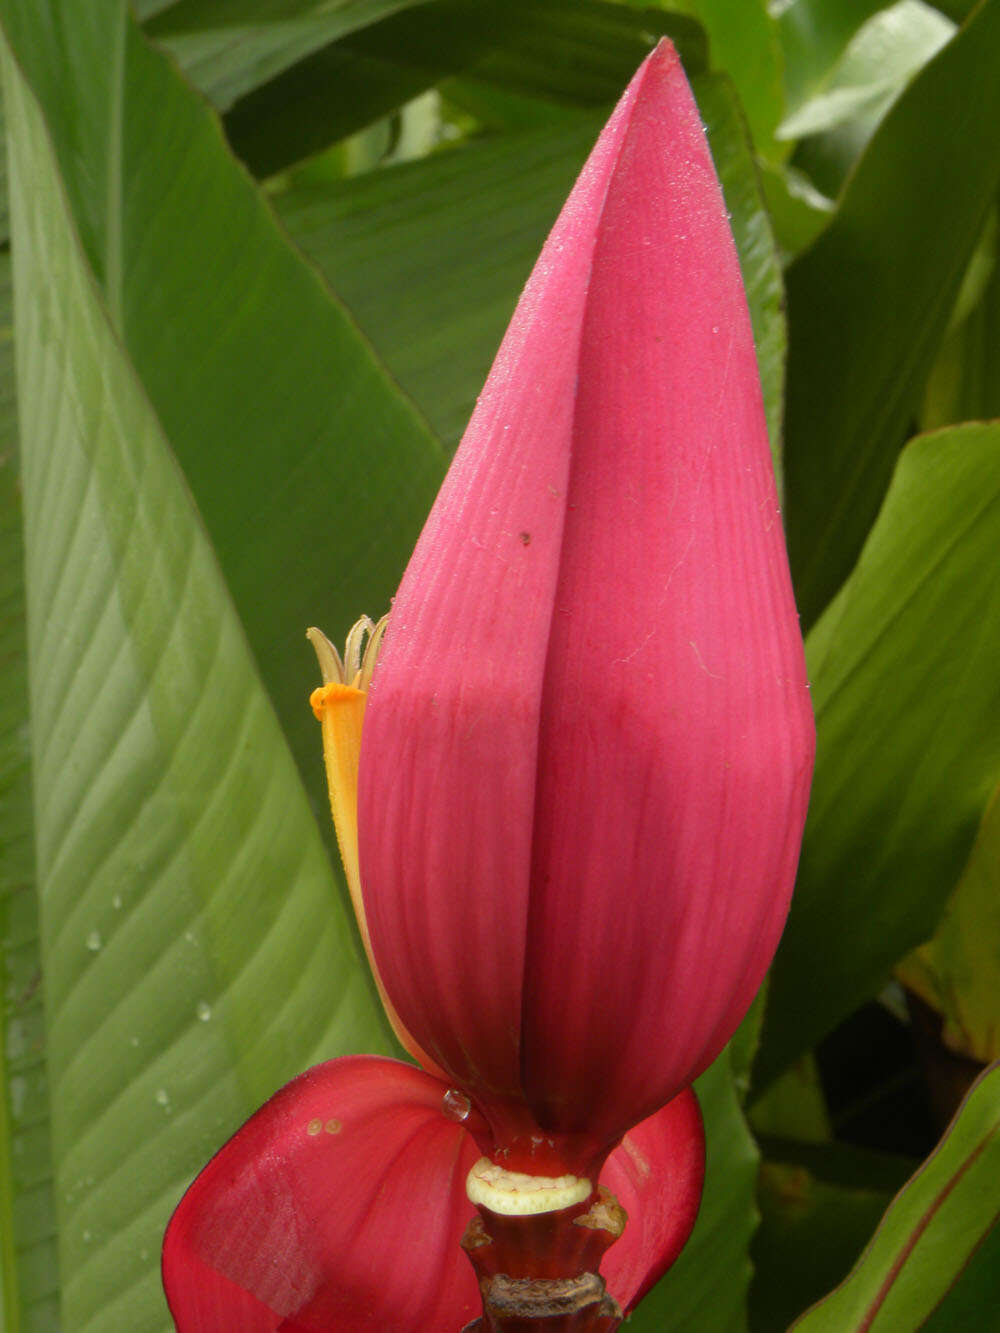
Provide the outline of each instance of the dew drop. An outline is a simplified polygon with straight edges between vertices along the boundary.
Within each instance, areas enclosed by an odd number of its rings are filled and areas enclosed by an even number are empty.
[[[115,910],[121,910],[123,903],[122,897],[120,893],[113,894],[112,905]]]
[[[210,1005],[204,1001],[200,1001],[197,1006],[196,1011],[198,1019],[202,1022],[209,1022],[212,1016],[212,1010]]]
[[[470,1114],[471,1104],[468,1097],[459,1090],[449,1089],[442,1098],[442,1108],[445,1115],[457,1121],[462,1122],[466,1120]]]
[[[322,1131],[322,1122],[319,1118],[315,1118],[309,1121],[306,1127],[307,1135],[316,1136]]]
[[[103,941],[100,931],[95,928],[86,936],[85,944],[87,949],[92,952],[96,952],[101,949]]]
[[[165,1088],[159,1088],[155,1094],[155,1100],[158,1105],[168,1112],[171,1110],[169,1094]]]

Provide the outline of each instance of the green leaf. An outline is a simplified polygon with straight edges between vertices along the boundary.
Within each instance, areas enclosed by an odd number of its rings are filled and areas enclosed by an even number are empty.
[[[921,0],[903,0],[873,17],[857,32],[818,90],[783,120],[779,133],[783,139],[795,139],[823,132],[850,120],[863,119],[868,138],[887,108],[916,72],[943,47],[956,31],[953,23]]]
[[[749,1116],[751,1125],[757,1137],[768,1136],[803,1143],[822,1143],[832,1139],[832,1127],[815,1057],[811,1052],[804,1055],[774,1081],[754,1103]]]
[[[943,1017],[942,1040],[948,1049],[984,1064],[1000,1058],[1000,790],[998,786],[986,812],[969,859],[933,937],[896,966],[897,977]]]
[[[194,1171],[245,1116],[294,1071],[341,1050],[384,1046],[383,1028],[319,834],[187,488],[110,320],[77,236],[47,126],[24,76],[7,55],[3,70],[8,99],[24,489],[36,834],[64,1333],[121,1328],[144,1333],[168,1326],[158,1273],[158,1245],[169,1211]]]
[[[1000,425],[967,425],[916,439],[903,451],[886,502],[853,574],[806,641],[818,732],[816,774],[793,905],[775,963],[758,1075],[765,1082],[807,1049],[856,1005],[876,992],[893,963],[932,934],[950,888],[957,881],[1000,767],[1000,585],[994,573],[1000,542]]]
[[[794,262],[787,273],[790,330],[786,424],[787,534],[799,606],[806,623],[813,622],[851,570],[884,495],[898,451],[988,209],[1000,182],[1000,79],[1000,1],[986,0],[952,42],[922,71],[887,115],[849,182],[836,216],[814,245]]]
[[[922,0],[901,0],[873,17],[858,31],[823,85],[784,121],[778,132],[780,138],[803,136],[795,151],[795,163],[822,193],[832,198],[840,197],[845,184],[889,108],[918,71],[939,51],[954,34],[955,25]]]
[[[9,254],[0,255],[0,943],[0,1326],[8,1333],[55,1333],[58,1328],[58,1286],[45,1061],[45,1030],[38,950],[38,917],[34,878],[21,508],[17,463]]]
[[[985,1312],[1000,1310],[1000,1226],[995,1225],[959,1276],[957,1281],[931,1316],[922,1326],[922,1333],[966,1333],[972,1329],[983,1329]]]
[[[755,1194],[758,1154],[740,1108],[730,1048],[726,1049],[695,1085],[705,1122],[707,1149],[705,1190],[696,1226],[678,1261],[635,1311],[628,1322],[629,1333],[734,1333],[746,1328],[746,1300],[751,1272],[748,1248],[757,1220]]]
[[[728,209],[748,298],[779,492],[782,487],[781,445],[787,331],[786,327],[784,289],[777,249],[741,112],[732,84],[723,76],[697,76],[693,84]]]
[[[219,110],[226,111],[241,97],[271,81],[318,50],[352,32],[424,0],[342,0],[332,6],[324,0],[282,0],[280,5],[251,0],[183,0],[151,17],[146,29],[176,60],[185,73]]]
[[[948,331],[927,382],[921,417],[923,428],[930,429],[970,419],[982,420],[1000,417],[1000,271],[997,218],[994,214],[969,266]]]
[[[534,260],[600,128],[600,117],[577,111],[573,124],[493,138],[347,181],[300,185],[274,196],[274,203],[291,235],[324,271],[401,385],[405,388],[450,450],[457,444]],[[750,147],[730,83],[720,76],[698,76],[694,86],[731,213],[753,321],[772,440],[779,445],[785,337],[780,267],[756,178]]]
[[[237,152],[259,177],[269,175],[378,119],[448,76],[459,74],[486,85],[564,105],[607,109],[615,102],[642,60],[662,34],[673,38],[690,74],[705,67],[705,42],[700,26],[687,17],[650,9],[635,10],[602,0],[494,0],[432,0],[343,38],[241,100],[226,117],[227,133]]]
[[[820,193],[812,184],[807,176],[796,168],[763,163],[761,167],[761,182],[778,244],[787,256],[793,256],[813,242],[830,220],[834,210],[833,201]]]
[[[846,1276],[892,1198],[891,1192],[869,1186],[849,1186],[821,1180],[805,1166],[770,1160],[761,1167],[758,1196],[762,1220],[751,1250],[755,1269],[750,1301],[753,1333],[784,1333],[790,1321]]]
[[[9,239],[9,223],[7,193],[7,168],[6,151],[5,146],[0,155],[0,243],[6,243]],[[5,138],[2,99],[0,99],[0,145],[4,145]]]
[[[844,1283],[793,1325],[797,1333],[892,1333],[921,1326],[949,1290],[1000,1214],[1000,1067],[993,1067],[978,1080],[933,1154],[894,1200],[866,1251]]]
[[[979,0],[934,0],[935,7],[943,13],[957,22],[963,22],[975,7]]]
[[[778,30],[783,50],[788,101],[792,108],[797,106],[827,78],[855,33],[867,19],[885,6],[885,0],[792,0],[781,8],[778,19]]]
[[[600,129],[599,117],[577,113],[572,127],[498,137],[438,154],[418,162],[367,173],[349,181],[302,185],[274,196],[274,205],[292,237],[323,271],[398,382],[411,397],[450,452],[457,445],[534,260]]]
[[[0,12],[46,113],[73,217],[108,303],[110,315],[197,501],[272,699],[319,811],[327,807],[317,728],[306,698],[318,677],[303,631],[314,623],[339,638],[361,613],[381,614],[387,607],[443,474],[444,454],[313,266],[289,243],[254,184],[229,154],[212,112],[129,23],[115,0],[67,8],[55,0],[0,0]]]

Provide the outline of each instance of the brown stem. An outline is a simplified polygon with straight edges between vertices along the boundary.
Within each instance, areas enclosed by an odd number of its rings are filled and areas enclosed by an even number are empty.
[[[600,1186],[587,1202],[562,1210],[520,1217],[503,1216],[481,1208],[468,1227],[462,1243],[478,1276],[483,1302],[483,1316],[468,1326],[464,1333],[614,1333],[622,1323],[622,1311],[607,1291],[597,1269],[605,1250],[622,1234],[627,1216],[610,1192]]]

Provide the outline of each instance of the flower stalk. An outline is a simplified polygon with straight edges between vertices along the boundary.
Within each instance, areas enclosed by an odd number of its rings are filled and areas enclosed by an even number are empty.
[[[536,1329],[599,1333],[619,1328],[623,1311],[608,1291],[599,1270],[606,1250],[622,1236],[628,1218],[608,1188],[601,1186],[565,1207],[515,1214],[494,1211],[481,1202],[461,1241],[475,1270],[483,1300],[483,1317],[468,1327],[486,1332]],[[480,1161],[469,1176],[483,1169]]]

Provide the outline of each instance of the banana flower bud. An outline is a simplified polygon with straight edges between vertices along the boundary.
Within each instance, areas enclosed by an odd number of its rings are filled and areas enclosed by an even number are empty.
[[[377,665],[367,673],[356,637],[334,686],[314,701],[323,721],[334,813],[364,941],[397,1036],[424,1068],[354,1056],[313,1069],[277,1094],[211,1162],[181,1203],[165,1239],[164,1278],[180,1333],[250,1330],[455,1330],[482,1310],[482,1329],[610,1330],[677,1255],[695,1219],[705,1156],[693,1083],[734,1033],[770,963],[789,905],[811,776],[814,731],[745,295],[723,199],[693,99],[673,48],[663,42],[640,68],[600,137],[539,258],[394,602]],[[357,724],[348,743],[326,710],[346,707]]]

